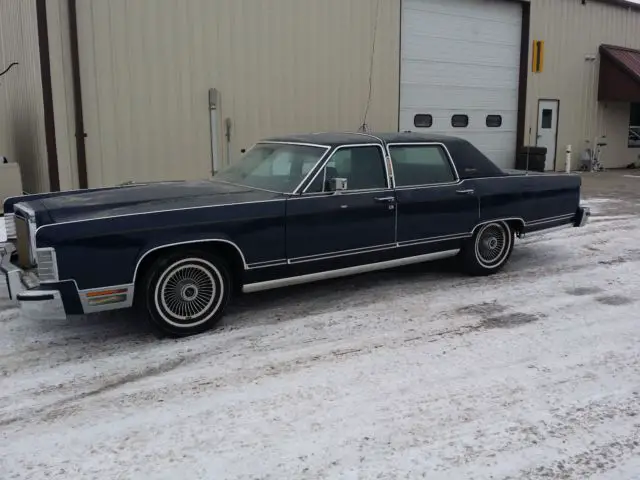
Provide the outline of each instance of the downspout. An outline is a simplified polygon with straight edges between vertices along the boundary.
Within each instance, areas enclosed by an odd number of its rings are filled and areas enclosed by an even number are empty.
[[[49,180],[49,188],[51,192],[60,190],[60,181],[57,151],[51,75],[50,53],[48,35],[48,28],[46,6],[46,0],[35,0],[41,75],[43,100],[45,139],[47,155],[47,165]]]
[[[78,179],[80,189],[88,188],[87,164],[85,139],[87,135],[84,129],[84,123],[82,103],[82,97],[78,40],[77,15],[76,0],[68,0],[69,27],[71,51],[72,76],[74,105],[75,127]]]

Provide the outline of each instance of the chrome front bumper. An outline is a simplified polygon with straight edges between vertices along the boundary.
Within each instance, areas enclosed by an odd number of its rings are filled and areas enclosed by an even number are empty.
[[[22,315],[28,318],[42,320],[65,319],[66,315],[60,292],[56,290],[44,290],[40,288],[40,283],[36,275],[32,272],[24,270],[10,261],[15,248],[11,243],[0,245],[0,272],[5,278],[10,299],[19,302]]]

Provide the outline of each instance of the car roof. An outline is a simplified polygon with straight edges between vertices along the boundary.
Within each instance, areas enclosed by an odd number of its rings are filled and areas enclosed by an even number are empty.
[[[320,133],[316,133],[285,135],[267,138],[260,141],[265,142],[273,142],[302,143],[334,147],[342,145],[350,145],[368,143],[421,143],[428,142],[449,144],[453,143],[464,142],[461,138],[445,135],[420,133],[414,132],[376,132],[370,133],[348,132],[324,132]]]

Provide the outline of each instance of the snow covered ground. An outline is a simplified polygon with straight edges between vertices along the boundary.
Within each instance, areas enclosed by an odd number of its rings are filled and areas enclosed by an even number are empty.
[[[467,278],[442,265],[419,266],[247,297],[229,313],[223,329],[191,339],[156,341],[130,315],[116,314],[54,322],[30,322],[20,317],[0,289],[0,479],[322,479],[326,478],[533,479],[640,479],[640,207],[630,202],[591,198],[595,215],[587,228],[567,230],[519,241],[507,270],[491,278]]]

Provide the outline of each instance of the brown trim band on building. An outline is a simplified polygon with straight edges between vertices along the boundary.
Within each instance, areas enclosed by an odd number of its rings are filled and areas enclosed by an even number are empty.
[[[45,137],[47,156],[47,162],[49,181],[49,187],[50,191],[60,191],[60,182],[57,151],[55,124],[51,78],[50,49],[49,50],[48,28],[46,6],[46,0],[35,0],[38,37],[41,78],[43,99],[44,119]]]
[[[527,2],[522,2],[522,25],[521,38],[520,59],[519,74],[517,124],[516,145],[516,152],[524,145],[525,139],[526,112],[527,100],[528,67],[530,27],[530,17],[531,5]]]
[[[86,134],[84,127],[80,67],[78,42],[77,11],[75,0],[68,0],[69,28],[71,47],[72,79],[74,104],[76,149],[79,188],[83,189],[88,187],[86,148],[85,142]]]

